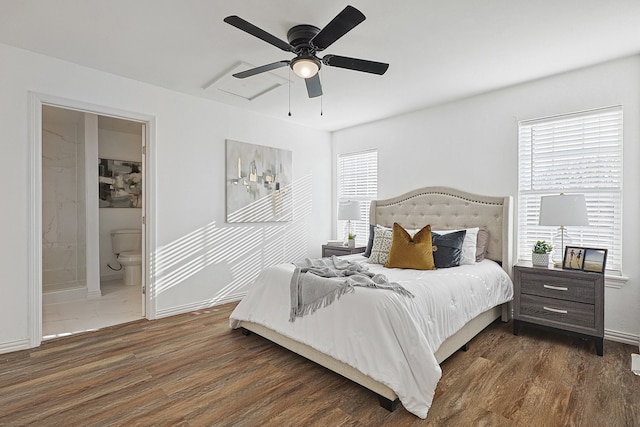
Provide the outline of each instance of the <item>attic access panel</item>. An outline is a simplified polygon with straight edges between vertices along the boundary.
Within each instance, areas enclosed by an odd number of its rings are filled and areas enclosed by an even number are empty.
[[[213,82],[204,87],[204,90],[216,89],[219,91],[251,101],[290,82],[286,79],[268,72],[257,75],[249,79],[238,79],[233,77],[232,74],[246,70],[255,67],[252,65],[244,62],[240,62],[235,66]]]

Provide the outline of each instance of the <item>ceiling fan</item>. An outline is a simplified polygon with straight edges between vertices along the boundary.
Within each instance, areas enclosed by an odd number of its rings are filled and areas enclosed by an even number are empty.
[[[322,95],[322,88],[318,73],[319,69],[324,65],[381,75],[387,71],[389,64],[367,60],[335,55],[329,55],[319,58],[316,53],[324,50],[367,18],[357,9],[351,6],[346,6],[337,16],[322,29],[306,24],[293,26],[287,33],[288,43],[239,17],[234,15],[226,17],[223,21],[285,51],[294,53],[296,57],[291,60],[284,60],[261,66],[233,74],[234,77],[242,79],[289,65],[296,75],[305,79],[308,95],[311,98]]]

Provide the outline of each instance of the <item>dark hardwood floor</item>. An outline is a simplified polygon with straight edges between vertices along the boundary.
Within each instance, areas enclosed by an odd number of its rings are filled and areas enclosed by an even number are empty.
[[[443,374],[427,419],[422,420],[409,413],[401,405],[393,414],[384,410],[373,393],[256,335],[245,336],[228,328],[228,317],[235,304],[154,321],[143,320],[98,331],[45,342],[40,348],[0,355],[0,426],[79,426],[139,425],[150,426],[301,426],[305,425],[338,426],[636,426],[640,425],[640,379],[630,371],[630,355],[638,348],[606,340],[604,357],[596,356],[592,341],[545,332],[524,325],[519,336],[511,335],[511,323],[494,323],[472,341],[468,352],[458,352],[442,364]]]

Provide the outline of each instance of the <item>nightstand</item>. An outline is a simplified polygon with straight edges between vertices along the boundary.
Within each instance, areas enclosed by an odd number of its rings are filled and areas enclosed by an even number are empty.
[[[345,246],[322,245],[322,256],[323,258],[327,257],[331,257],[333,255],[339,256],[352,254],[361,253],[365,252],[366,248],[365,246],[359,247],[354,247],[352,248]]]
[[[514,268],[514,316],[513,331],[514,335],[518,335],[521,323],[540,325],[595,339],[597,355],[603,356],[604,326],[604,274],[574,270],[567,270],[550,267],[534,267],[529,263],[519,263]]]

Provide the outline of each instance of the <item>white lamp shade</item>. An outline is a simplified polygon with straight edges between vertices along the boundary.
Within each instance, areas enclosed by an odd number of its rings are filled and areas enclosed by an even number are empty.
[[[585,196],[582,194],[575,194],[571,195],[559,194],[561,195],[541,196],[540,208],[539,225],[544,226],[585,226],[589,225],[586,206]]]
[[[360,207],[360,203],[357,201],[346,201],[344,202],[340,202],[338,212],[338,220],[361,220]]]

